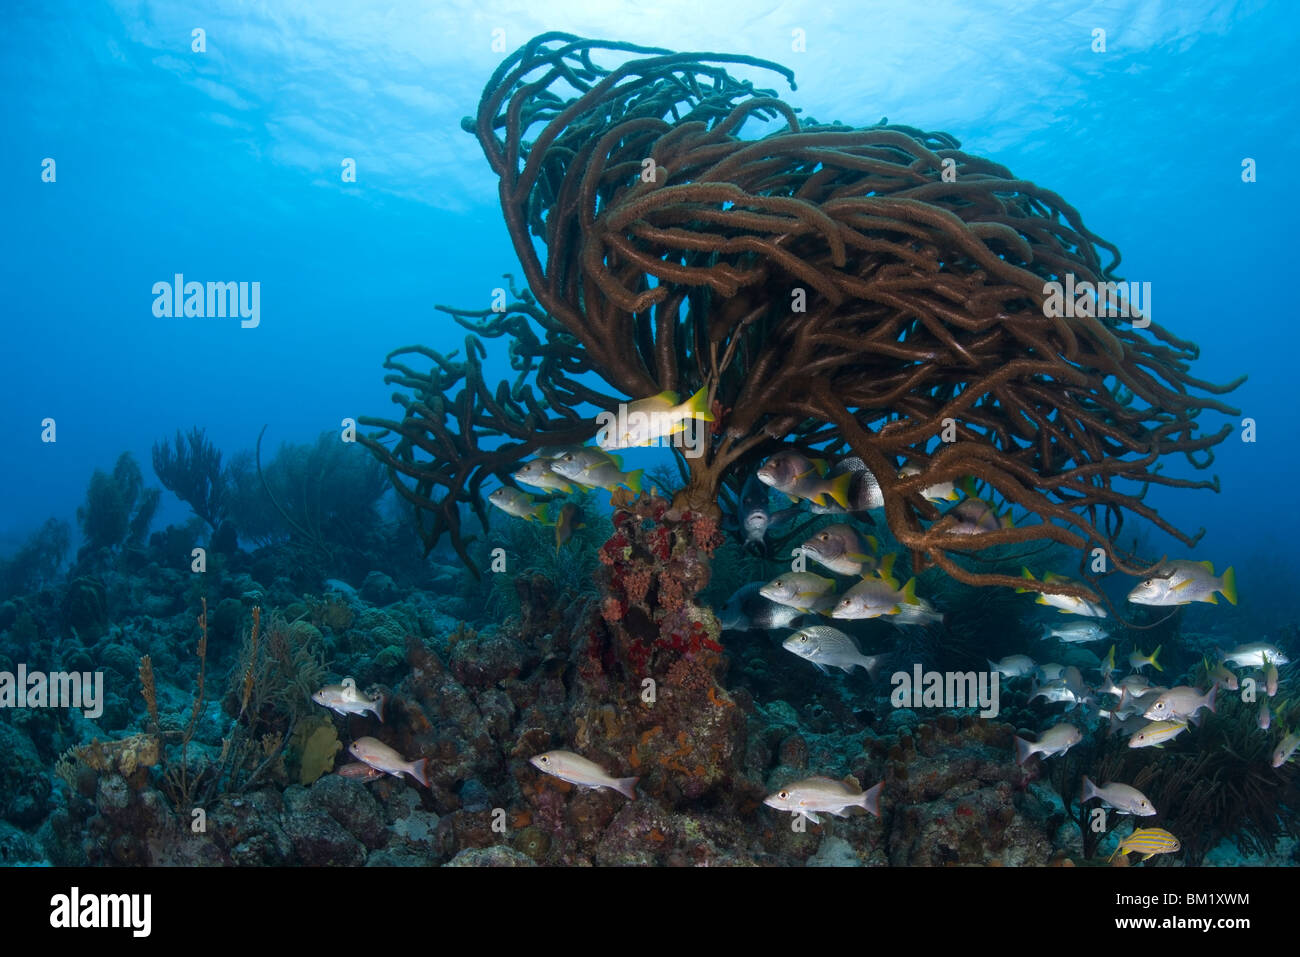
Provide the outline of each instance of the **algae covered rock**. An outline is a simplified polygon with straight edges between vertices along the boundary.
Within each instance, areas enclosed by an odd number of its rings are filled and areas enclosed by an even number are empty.
[[[462,851],[444,866],[452,867],[536,867],[535,861],[523,853],[513,848],[501,845],[486,848],[471,848]]]

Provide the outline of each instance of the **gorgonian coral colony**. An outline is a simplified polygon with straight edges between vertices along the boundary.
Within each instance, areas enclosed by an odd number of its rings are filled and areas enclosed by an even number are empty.
[[[862,129],[804,119],[772,92],[732,78],[723,67],[740,63],[794,77],[779,65],[745,56],[680,53],[548,32],[511,54],[489,80],[475,117],[462,124],[476,135],[499,182],[500,203],[527,285],[504,312],[445,309],[478,336],[507,337],[517,379],[491,390],[481,376],[482,341],[470,334],[462,360],[417,345],[389,354],[387,381],[404,386],[402,420],[363,419],[388,431],[364,439],[417,512],[429,548],[445,533],[465,558],[459,504],[482,510],[481,484],[492,475],[501,479],[537,448],[585,440],[597,431],[589,408],[612,409],[621,399],[589,386],[589,371],[630,398],[705,388],[718,418],[705,454],[684,461],[689,477],[669,514],[716,513],[719,487],[780,448],[860,456],[880,483],[888,526],[919,568],[933,563],[967,584],[1042,587],[1009,575],[969,570],[948,553],[1002,544],[1052,541],[1079,549],[1104,548],[1114,566],[1132,572],[1139,561],[1114,545],[1126,512],[1141,516],[1190,546],[1199,537],[1169,525],[1143,498],[1151,485],[1217,489],[1217,481],[1174,477],[1160,468],[1172,452],[1204,470],[1232,426],[1201,435],[1195,418],[1205,409],[1238,414],[1216,398],[1240,384],[1212,385],[1188,373],[1198,348],[1159,326],[1082,314],[1052,315],[1045,284],[1115,283],[1119,250],[1090,232],[1068,202],[989,160],[964,153],[952,136],[885,123]],[[945,521],[921,490],[970,475],[1038,520],[969,535]],[[760,139],[741,138],[742,126],[756,118],[781,127]],[[1095,599],[1082,584],[1057,582],[1051,590]],[[424,356],[428,372],[408,364],[408,356]]]

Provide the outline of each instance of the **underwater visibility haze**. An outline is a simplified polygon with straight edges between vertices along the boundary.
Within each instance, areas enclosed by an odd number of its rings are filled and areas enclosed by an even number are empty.
[[[15,4],[3,15],[5,252],[0,267],[10,306],[0,409],[0,860],[9,865],[340,865],[1189,866],[1300,863],[1300,601],[1294,588],[1296,438],[1287,159],[1297,150],[1296,13],[1282,3],[899,3],[862,13],[819,6],[507,4]]]

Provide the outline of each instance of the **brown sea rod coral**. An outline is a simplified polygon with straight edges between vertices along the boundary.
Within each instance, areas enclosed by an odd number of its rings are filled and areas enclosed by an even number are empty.
[[[729,75],[727,65],[770,70],[792,81],[785,67],[740,55],[679,53],[548,32],[512,53],[490,78],[474,118],[465,119],[498,177],[502,211],[528,287],[501,311],[446,310],[471,331],[463,360],[414,346],[390,354],[388,380],[412,391],[394,396],[405,417],[362,420],[388,431],[364,439],[420,516],[427,545],[446,532],[463,555],[460,505],[482,508],[478,488],[541,446],[584,440],[597,431],[591,409],[613,409],[621,399],[592,387],[588,371],[633,400],[668,390],[685,395],[705,387],[717,420],[703,455],[684,459],[687,480],[672,514],[716,515],[719,488],[736,470],[784,446],[861,456],[881,484],[889,528],[920,566],[932,563],[972,585],[1025,585],[1011,575],[968,570],[950,552],[1035,541],[1106,550],[1121,568],[1134,563],[1112,545],[1126,514],[1139,515],[1190,546],[1197,538],[1172,526],[1143,500],[1149,485],[1217,489],[1217,481],[1176,477],[1164,464],[1175,453],[1204,470],[1231,426],[1204,435],[1195,421],[1203,410],[1237,414],[1217,397],[1238,385],[1210,385],[1189,373],[1198,348],[1143,316],[1121,321],[1103,314],[1117,299],[1119,250],[1090,232],[1069,202],[994,162],[963,152],[952,136],[884,122],[864,129],[803,119],[774,93]],[[968,536],[942,520],[921,489],[968,475],[1039,520]],[[481,377],[482,337],[508,337],[516,381],[490,390]],[[1053,283],[1082,292],[1062,311]],[[741,138],[743,127],[766,123],[765,136]],[[1057,584],[1052,590],[1086,595],[1083,586]],[[921,470],[899,478],[904,462]]]

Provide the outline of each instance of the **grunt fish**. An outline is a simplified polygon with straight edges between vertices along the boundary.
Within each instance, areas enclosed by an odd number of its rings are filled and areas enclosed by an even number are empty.
[[[810,459],[795,450],[784,450],[773,455],[756,473],[759,480],[785,494],[793,500],[806,499],[818,505],[826,505],[832,501],[844,509],[849,509],[849,495],[854,476],[853,472],[846,472],[834,477],[824,477],[828,470],[824,461]]]
[[[1300,744],[1300,731],[1292,731],[1284,736],[1273,753],[1271,759],[1272,767],[1279,768],[1289,760]]]
[[[1112,783],[1099,787],[1085,775],[1082,783],[1081,804],[1096,798],[1119,813],[1140,816],[1152,816],[1158,813],[1144,794],[1131,786],[1120,783]]]
[[[1181,843],[1171,832],[1160,828],[1137,829],[1121,841],[1109,860],[1113,860],[1116,855],[1125,856],[1130,853],[1136,852],[1142,855],[1141,860],[1144,861],[1155,855],[1178,852],[1181,848]]]
[[[1135,672],[1139,671],[1148,664],[1155,668],[1159,671],[1163,671],[1163,666],[1160,665],[1157,659],[1162,646],[1158,645],[1154,651],[1148,656],[1144,654],[1136,647],[1130,654],[1129,659],[1130,668]]]
[[[1082,740],[1082,734],[1075,726],[1063,723],[1054,726],[1041,734],[1037,742],[1030,742],[1018,736],[1013,737],[1017,763],[1023,766],[1033,754],[1040,754],[1046,757],[1064,753]]]
[[[1045,624],[1042,637],[1045,639],[1054,637],[1066,643],[1087,643],[1104,640],[1110,637],[1106,629],[1095,621],[1069,621],[1059,625]]]
[[[800,546],[803,553],[828,569],[839,574],[858,576],[875,570],[880,564],[871,553],[877,550],[876,540],[870,536],[863,537],[851,526],[844,524],[835,524],[822,529],[809,538]]]
[[[1188,686],[1176,686],[1162,693],[1144,713],[1144,717],[1156,721],[1191,718],[1202,708],[1208,708],[1211,713],[1215,712],[1215,701],[1218,685],[1214,684],[1204,696],[1195,688]]]
[[[1184,719],[1173,719],[1175,720],[1154,721],[1144,727],[1131,737],[1128,744],[1129,748],[1154,747],[1163,747],[1165,743],[1173,740],[1188,729],[1188,721]]]
[[[1147,578],[1135,587],[1128,595],[1129,602],[1153,606],[1170,606],[1201,602],[1217,604],[1216,594],[1221,594],[1233,605],[1237,605],[1237,592],[1234,570],[1229,566],[1221,576],[1216,577],[1212,563],[1187,560],[1175,560],[1160,563]]]
[[[927,500],[937,503],[951,501],[958,501],[961,497],[956,479],[943,482],[936,483],[921,489],[920,494]],[[921,474],[923,470],[918,466],[910,464],[903,467],[897,474],[900,479],[908,478]]]
[[[704,386],[684,402],[679,401],[679,393],[668,391],[627,403],[619,415],[617,423],[602,428],[597,437],[597,445],[602,449],[620,449],[650,445],[656,441],[685,431],[689,420],[712,422],[716,419],[709,409],[708,388]]]
[[[549,524],[546,502],[537,502],[529,494],[507,486],[503,486],[490,493],[488,497],[489,503],[510,515],[530,521],[536,521],[542,524]]]
[[[786,572],[761,587],[760,593],[763,597],[805,612],[816,610],[826,606],[833,598],[835,587],[835,581],[809,572]]]
[[[520,469],[511,474],[516,481],[538,488],[549,491],[559,491],[567,494],[573,491],[573,486],[562,476],[555,472],[552,468],[550,460],[540,458],[531,460],[523,464]]]
[[[817,666],[824,673],[829,673],[829,667],[838,667],[850,673],[856,665],[862,667],[874,679],[876,670],[883,656],[863,656],[852,637],[830,626],[814,625],[802,629],[789,636],[782,644],[785,649]]]
[[[1087,599],[1045,591],[1039,591],[1035,599],[1035,603],[1057,608],[1064,613],[1096,618],[1107,618],[1109,613],[1098,603]],[[1050,572],[1044,574],[1041,584],[1053,585],[1081,585],[1081,583],[1069,578]],[[1023,567],[1021,577],[1028,581],[1037,582],[1030,570]],[[1107,636],[1104,631],[1096,638],[1086,638],[1074,639],[1083,641],[1098,640]],[[1018,589],[1017,593],[1028,593],[1035,589]]]
[[[718,617],[723,630],[748,631],[790,627],[797,620],[804,617],[805,613],[767,598],[760,593],[763,583],[754,582],[743,586],[731,596]]]
[[[1005,657],[999,662],[988,661],[990,671],[995,671],[1006,677],[1022,677],[1032,675],[1036,672],[1037,667],[1031,658],[1022,654],[1013,654]]]
[[[1256,642],[1241,645],[1225,655],[1223,659],[1225,663],[1232,663],[1239,667],[1262,667],[1266,659],[1277,665],[1284,665],[1290,663],[1290,659],[1279,649],[1274,645],[1264,642]]]

